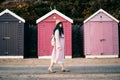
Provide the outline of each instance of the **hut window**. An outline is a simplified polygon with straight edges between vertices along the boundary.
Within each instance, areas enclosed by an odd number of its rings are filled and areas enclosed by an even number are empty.
[[[99,17],[102,18],[102,16]]]

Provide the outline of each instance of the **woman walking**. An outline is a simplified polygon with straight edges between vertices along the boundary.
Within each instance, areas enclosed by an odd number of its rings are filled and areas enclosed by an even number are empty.
[[[55,63],[56,63],[60,64],[61,68],[61,71],[64,72],[69,72],[69,70],[65,69],[64,64],[65,55],[64,50],[64,36],[63,23],[62,22],[57,20],[56,22],[56,26],[53,31],[53,34],[55,38],[55,45],[54,45],[51,57],[51,62],[49,67],[48,70],[50,73],[54,73],[57,72],[53,70],[53,67]]]

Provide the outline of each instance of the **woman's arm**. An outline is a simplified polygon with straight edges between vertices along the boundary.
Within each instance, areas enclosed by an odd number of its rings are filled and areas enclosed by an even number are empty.
[[[59,30],[56,30],[55,33],[56,45],[57,49],[61,48],[61,46],[59,34]]]

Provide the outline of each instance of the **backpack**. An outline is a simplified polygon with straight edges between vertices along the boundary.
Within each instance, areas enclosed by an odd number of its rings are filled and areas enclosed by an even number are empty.
[[[51,45],[54,46],[55,46],[55,45],[56,40],[55,42],[55,36],[53,34],[51,40]]]

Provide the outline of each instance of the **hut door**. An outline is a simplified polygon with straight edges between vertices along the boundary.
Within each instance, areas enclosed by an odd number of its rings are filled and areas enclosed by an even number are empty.
[[[101,26],[103,27],[103,36],[102,40],[103,46],[103,55],[112,55],[113,53],[113,34],[112,23],[110,22],[102,22]]]
[[[89,35],[90,39],[90,54],[95,55],[101,55],[99,54],[103,53],[103,44],[101,40],[102,38],[103,40],[103,27],[99,25],[101,25],[101,23],[93,22],[91,22],[90,27],[90,37]]]
[[[16,33],[17,29],[16,24],[17,26],[17,24],[9,22],[0,22],[0,55],[13,55],[17,54],[17,35],[16,37],[17,33],[17,31]]]
[[[112,54],[113,50],[112,48],[113,46],[112,42],[113,44],[112,37],[112,25],[108,22],[93,22],[95,23],[91,23],[90,32],[90,45],[91,43],[90,47],[91,45],[90,49],[90,53],[96,55],[103,55]]]
[[[39,42],[38,46],[39,48],[38,52],[39,56],[50,56],[52,51],[53,46],[52,48],[51,44],[50,40],[51,42],[51,38],[53,31],[53,30],[55,26],[55,22],[50,21],[52,22],[50,23],[51,22],[47,22],[43,25],[40,25],[40,28],[38,29],[39,31],[38,30],[39,34],[38,37],[39,35],[39,41],[38,44]]]

